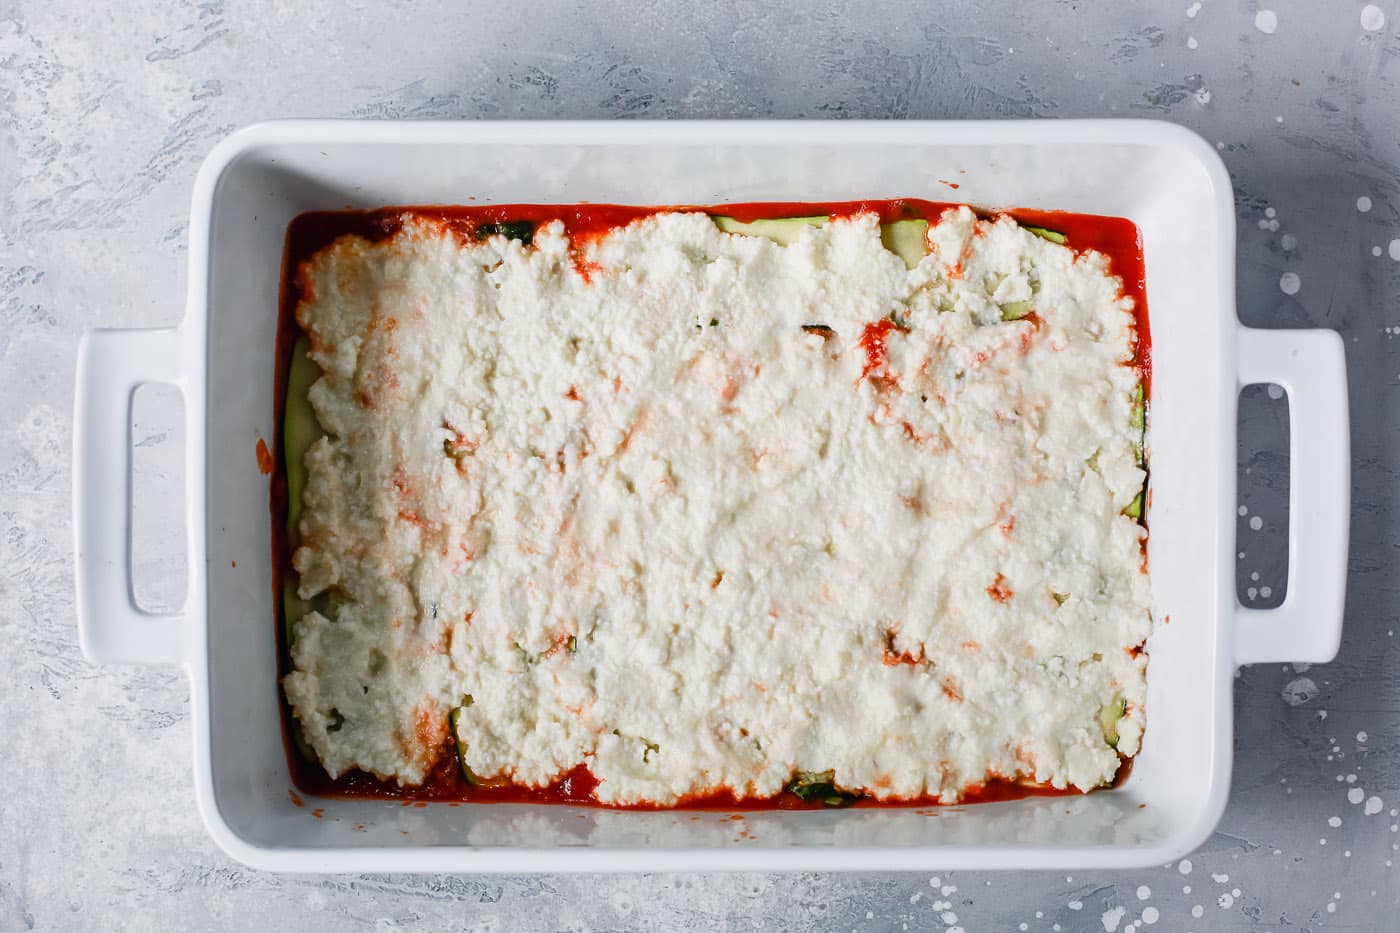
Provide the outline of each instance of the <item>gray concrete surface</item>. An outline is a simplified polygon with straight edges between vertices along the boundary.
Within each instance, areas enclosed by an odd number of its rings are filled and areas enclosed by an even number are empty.
[[[488,4],[331,3],[0,0],[0,606],[0,930],[430,928],[514,930],[612,929],[1313,930],[1395,930],[1400,913],[1400,683],[1397,467],[1400,463],[1400,3],[1210,0],[1148,4],[1102,0],[769,4],[748,0]],[[76,337],[87,326],[173,324],[182,312],[187,204],[197,162],[224,133],[246,122],[281,116],[446,117],[1161,117],[1190,125],[1218,146],[1234,177],[1239,227],[1239,316],[1251,326],[1339,328],[1349,347],[1355,474],[1350,590],[1343,650],[1335,664],[1246,668],[1236,682],[1236,768],[1231,803],[1218,832],[1190,860],[1148,871],[1102,873],[571,877],[277,877],[231,864],[204,835],[192,800],[187,685],[174,672],[90,668],[76,649],[71,578],[70,417]],[[1284,589],[1285,417],[1266,389],[1247,396],[1241,438],[1240,598],[1259,606],[1278,602]],[[177,469],[168,413],[156,397],[138,412],[139,495],[158,503],[155,484]],[[179,592],[177,551],[159,520],[142,527],[142,596],[158,604]]]

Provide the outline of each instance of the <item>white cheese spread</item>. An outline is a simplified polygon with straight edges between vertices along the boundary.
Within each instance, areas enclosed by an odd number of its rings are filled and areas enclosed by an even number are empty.
[[[1025,231],[1009,218],[987,221],[960,207],[929,228],[929,255],[913,270],[883,247],[873,214],[806,229],[793,245],[722,233],[704,213],[660,213],[583,244],[571,244],[558,222],[539,229],[530,247],[498,235],[472,243],[416,215],[379,243],[345,235],[302,266],[299,318],[324,374],[309,395],[327,436],[311,447],[295,565],[301,596],[320,606],[296,623],[286,692],[308,742],[332,777],[355,768],[415,785],[445,748],[448,712],[457,706],[466,762],[476,775],[540,787],[586,764],[601,802],[674,804],[700,792],[776,795],[798,771],[832,771],[837,787],[883,799],[958,795],[993,776],[1089,789],[1111,780],[1142,735],[1149,594],[1140,525],[1123,513],[1145,481],[1135,456],[1133,307],[1098,253],[1078,253]],[[1124,699],[1116,749],[1105,738],[1099,711]],[[1035,313],[1003,321],[1003,306]]]

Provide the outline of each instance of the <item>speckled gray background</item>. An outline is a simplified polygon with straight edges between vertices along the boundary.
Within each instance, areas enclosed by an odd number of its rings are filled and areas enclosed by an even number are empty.
[[[727,929],[1200,930],[1395,929],[1399,917],[1400,685],[1397,468],[1400,458],[1400,3],[1303,0],[894,2],[528,2],[462,13],[443,4],[0,0],[0,642],[0,929],[356,929],[398,926],[464,929]],[[1251,326],[1332,326],[1346,335],[1352,394],[1355,480],[1350,589],[1342,654],[1333,665],[1246,668],[1236,683],[1236,769],[1231,803],[1217,834],[1187,862],[1131,873],[553,877],[277,877],[243,869],[217,851],[201,829],[191,789],[187,684],[174,672],[89,667],[77,650],[72,601],[69,441],[76,335],[91,325],[171,325],[182,315],[187,204],[198,160],[231,128],[268,117],[1055,117],[1115,115],[1182,121],[1217,144],[1234,178],[1239,225],[1239,316]],[[1286,415],[1265,388],[1249,392],[1241,432],[1240,598],[1264,606],[1282,598]],[[156,505],[178,461],[169,412],[156,396],[137,413],[138,499]],[[181,591],[179,550],[159,518],[142,518],[142,597],[158,605]]]

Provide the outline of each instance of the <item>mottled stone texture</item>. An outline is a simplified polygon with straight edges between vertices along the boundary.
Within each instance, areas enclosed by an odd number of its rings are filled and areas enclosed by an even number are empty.
[[[1132,923],[1168,930],[1392,929],[1400,906],[1395,808],[1400,805],[1400,579],[1396,547],[1400,382],[1400,3],[1203,0],[1150,5],[1102,0],[768,4],[746,0],[493,4],[468,14],[447,4],[0,0],[0,635],[0,747],[7,753],[0,807],[0,929],[364,929],[398,925],[503,930],[726,928],[812,929],[1127,930]],[[1218,146],[1234,177],[1239,229],[1239,316],[1251,326],[1338,328],[1347,338],[1353,406],[1355,507],[1346,634],[1338,661],[1304,670],[1275,665],[1244,670],[1236,685],[1236,770],[1231,803],[1217,834],[1184,864],[1131,873],[550,877],[273,877],[231,864],[203,834],[193,801],[186,683],[173,671],[91,668],[77,652],[73,614],[68,450],[76,335],[88,326],[173,324],[182,313],[187,203],[198,160],[232,127],[270,117],[1055,117],[1156,116],[1188,124]],[[1281,404],[1260,389],[1249,392],[1241,433],[1240,597],[1259,606],[1277,603],[1284,587],[1285,427]],[[178,548],[159,519],[145,522],[139,561],[145,599],[167,603],[180,592]],[[155,398],[136,429],[140,495],[176,471],[171,419]]]

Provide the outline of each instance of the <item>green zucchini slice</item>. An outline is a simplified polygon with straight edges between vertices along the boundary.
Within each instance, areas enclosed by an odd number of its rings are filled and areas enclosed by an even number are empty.
[[[1111,701],[1100,708],[1098,715],[1099,722],[1105,739],[1108,744],[1116,748],[1119,740],[1117,729],[1117,723],[1126,715],[1126,700],[1121,696],[1115,696]]]
[[[284,580],[282,587],[282,604],[285,624],[284,631],[288,651],[290,651],[294,640],[294,629],[296,624],[314,608],[312,602],[299,597],[296,584],[290,580]]]
[[[784,246],[791,245],[799,240],[805,228],[824,226],[830,218],[826,216],[810,216],[764,219],[746,222],[722,215],[712,215],[713,221],[722,232],[739,235],[764,237]],[[881,225],[881,241],[885,247],[903,260],[907,268],[913,269],[927,253],[927,239],[928,221],[921,219],[907,219]]]
[[[309,389],[322,375],[321,369],[309,356],[309,338],[302,336],[295,341],[286,386],[283,427],[283,450],[286,468],[287,488],[287,528],[292,538],[296,537],[306,479],[305,456],[310,447],[326,433],[317,419],[309,399]]]
[[[309,389],[322,375],[320,368],[309,356],[309,339],[304,335],[295,340],[287,378],[283,417],[283,448],[287,485],[287,511],[286,522],[289,550],[295,550],[299,539],[299,523],[306,480],[304,460],[307,450],[325,433],[318,421],[309,400]],[[285,579],[282,586],[283,633],[289,652],[293,641],[295,624],[314,608],[312,602],[299,598],[294,580]]]
[[[1133,444],[1137,462],[1140,468],[1146,469],[1145,452],[1145,432],[1146,404],[1144,383],[1140,382],[1136,386],[1133,398],[1130,422],[1131,427],[1136,430],[1136,437]]]
[[[786,789],[803,801],[820,800],[825,806],[835,808],[846,807],[860,799],[860,795],[850,794],[839,790],[834,783],[834,771],[829,770],[821,772],[798,772]]]
[[[1033,234],[1056,244],[1064,245],[1067,241],[1067,236],[1063,233],[1039,226],[1028,225],[1022,224],[1024,229]]]
[[[805,228],[822,226],[828,222],[828,216],[811,216],[769,219],[761,219],[749,222],[740,221],[732,217],[715,215],[711,218],[722,232],[739,235],[764,237],[785,246],[795,243],[800,239]]]
[[[920,219],[909,219],[881,225],[881,240],[886,249],[900,257],[909,269],[915,268],[928,252],[927,239],[928,221]]]
[[[461,737],[459,729],[459,722],[462,711],[474,703],[473,697],[469,694],[462,697],[460,705],[451,710],[448,718],[454,744],[457,763],[463,780],[468,784],[474,786],[479,784],[480,780],[466,763],[467,744]]]
[[[494,235],[500,235],[510,239],[516,240],[527,246],[531,245],[535,226],[534,222],[526,220],[519,221],[508,221],[482,224],[476,228],[475,234],[478,239],[485,239]]]
[[[1004,321],[1010,321],[1019,320],[1027,316],[1032,311],[1032,303],[1029,301],[1013,301],[1001,304],[1001,316]]]

